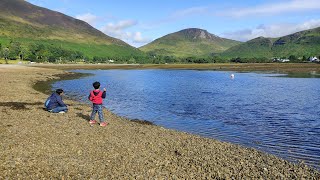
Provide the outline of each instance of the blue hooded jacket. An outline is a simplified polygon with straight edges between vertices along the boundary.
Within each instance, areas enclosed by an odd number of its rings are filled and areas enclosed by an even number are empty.
[[[62,101],[62,97],[57,93],[56,92],[52,93],[50,97],[46,100],[48,101],[49,99],[49,102],[47,106],[47,109],[50,110],[55,108],[59,106],[62,107],[66,107],[66,104]]]

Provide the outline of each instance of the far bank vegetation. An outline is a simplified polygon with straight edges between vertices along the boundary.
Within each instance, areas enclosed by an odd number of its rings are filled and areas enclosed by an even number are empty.
[[[5,60],[6,63],[11,60],[17,60],[34,62],[39,63],[115,63],[120,64],[124,63],[129,64],[174,64],[203,63],[261,63],[284,62],[295,63],[312,62],[319,62],[320,55],[308,56],[303,55],[299,57],[292,55],[288,57],[277,57],[271,58],[263,57],[243,58],[239,57],[229,58],[222,57],[217,54],[213,54],[208,56],[198,57],[180,57],[160,55],[153,53],[144,53],[138,50],[135,52],[126,52],[127,50],[123,49],[123,51],[118,52],[110,47],[104,51],[111,51],[109,52],[99,52],[97,46],[89,45],[86,47],[79,46],[71,47],[73,45],[60,42],[47,42],[41,43],[41,41],[30,41],[30,42],[15,40],[6,40],[0,39],[0,50],[1,48],[0,58]],[[312,60],[317,59],[317,61]],[[280,61],[285,60],[287,61]]]

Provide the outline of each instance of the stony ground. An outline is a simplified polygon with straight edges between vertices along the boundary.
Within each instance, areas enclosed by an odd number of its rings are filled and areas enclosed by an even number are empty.
[[[90,106],[69,100],[65,102],[71,106],[69,112],[65,114],[52,114],[43,110],[43,103],[48,95],[36,91],[31,87],[35,82],[52,78],[64,72],[57,70],[27,67],[0,65],[0,140],[1,144],[0,151],[0,179],[47,179],[51,178],[66,179],[210,179],[214,178],[241,179],[320,179],[320,172],[301,164],[297,165],[267,154],[249,148],[245,148],[240,146],[162,128],[157,126],[142,124],[119,117],[105,110],[105,116],[110,124],[106,127],[101,127],[97,125],[90,127],[88,123],[90,111]]]

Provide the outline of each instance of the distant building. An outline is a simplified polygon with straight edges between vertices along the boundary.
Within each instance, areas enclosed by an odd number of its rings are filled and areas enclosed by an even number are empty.
[[[319,60],[316,56],[312,57],[312,55],[309,59],[310,62],[319,62]]]
[[[273,62],[290,62],[290,60],[288,59],[274,58],[273,57]]]

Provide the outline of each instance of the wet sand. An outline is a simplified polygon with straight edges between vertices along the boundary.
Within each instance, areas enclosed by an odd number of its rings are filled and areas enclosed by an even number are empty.
[[[249,178],[254,179],[320,179],[320,172],[303,164],[294,164],[271,155],[263,153],[253,149],[185,133],[167,129],[157,126],[137,123],[117,116],[104,109],[105,118],[109,123],[108,127],[89,126],[88,122],[91,109],[89,105],[69,100],[64,100],[69,106],[69,112],[65,114],[57,114],[49,113],[43,110],[43,103],[49,94],[44,94],[31,88],[35,82],[57,78],[56,74],[71,74],[61,70],[44,68],[13,66],[9,68],[1,64],[0,69],[0,118],[0,137],[1,141],[0,154],[0,179],[47,179],[51,178],[66,179],[206,179],[218,178],[233,179]]]

